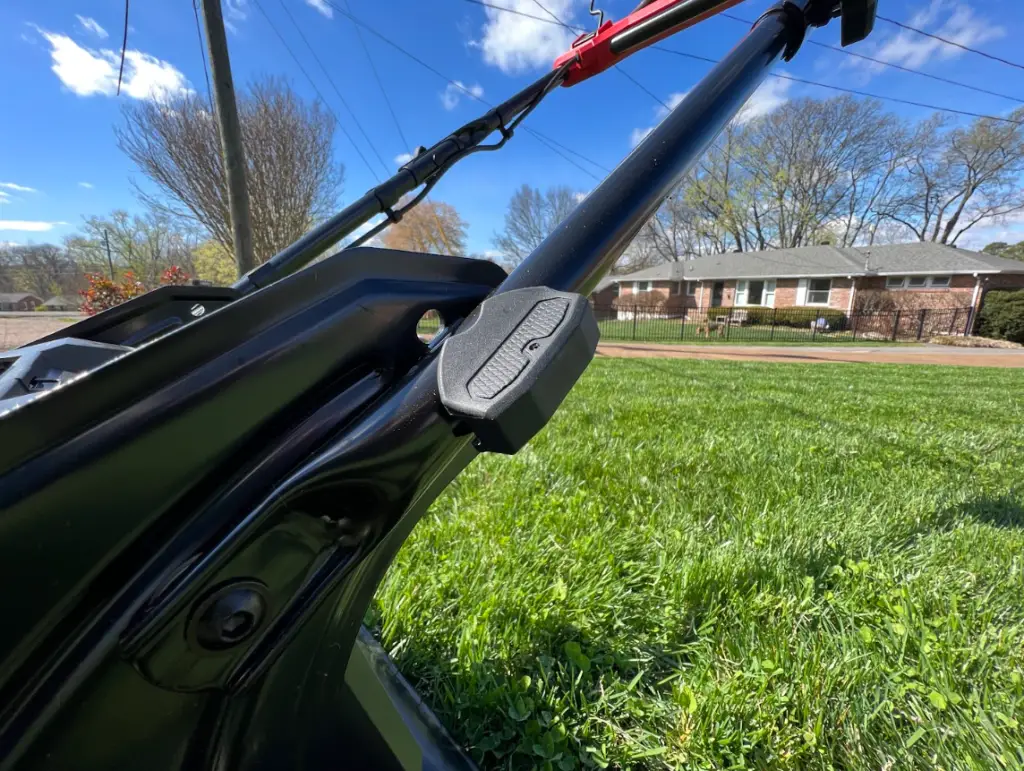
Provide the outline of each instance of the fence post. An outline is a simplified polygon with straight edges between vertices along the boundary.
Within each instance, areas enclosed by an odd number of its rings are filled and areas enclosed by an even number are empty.
[[[895,312],[894,319],[893,329],[891,339],[891,341],[896,341],[898,333],[901,314],[901,312],[898,308]]]
[[[682,310],[680,328],[680,342],[684,339],[686,323],[688,313],[688,309],[684,307]]]
[[[959,308],[955,308],[951,318],[950,326],[947,334],[951,336],[953,335],[956,328],[956,321],[958,317],[959,312]]]
[[[633,314],[632,341],[636,341],[638,311],[638,307],[634,305]]]
[[[817,326],[818,327],[817,323],[817,319],[812,318],[812,342],[816,341]]]
[[[772,320],[771,325],[770,336],[770,340],[774,340],[774,336],[776,321],[777,312],[777,308],[773,308]]]
[[[857,322],[860,314],[854,313],[852,316],[853,323],[852,326],[852,341],[856,342],[857,328]]]
[[[918,326],[916,339],[919,341],[922,339],[923,332],[927,310],[925,309],[920,309],[919,314]]]
[[[728,341],[730,336],[730,332],[733,309],[730,307],[728,315],[725,322],[726,326],[726,341]]]

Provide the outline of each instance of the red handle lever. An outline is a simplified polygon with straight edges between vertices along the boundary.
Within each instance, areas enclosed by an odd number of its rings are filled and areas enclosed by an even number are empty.
[[[569,50],[554,61],[556,69],[568,62],[574,61],[562,85],[571,86],[603,71],[635,52],[730,7],[738,4],[742,0],[653,0],[617,22],[607,21],[595,32],[580,35]]]

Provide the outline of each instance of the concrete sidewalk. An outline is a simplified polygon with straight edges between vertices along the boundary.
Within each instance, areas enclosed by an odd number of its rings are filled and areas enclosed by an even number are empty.
[[[755,346],[671,345],[647,343],[600,343],[597,354],[612,357],[626,357],[674,358],[801,363],[882,363],[1024,368],[1024,349],[1003,349],[963,348],[935,345],[885,347],[881,346],[859,347],[854,344],[847,346]]]

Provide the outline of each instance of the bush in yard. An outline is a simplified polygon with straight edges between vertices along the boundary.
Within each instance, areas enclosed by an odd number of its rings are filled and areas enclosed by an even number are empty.
[[[119,283],[98,274],[87,274],[86,278],[89,284],[88,289],[78,292],[84,299],[80,310],[87,315],[92,315],[116,306],[128,300],[145,293],[146,289],[131,271],[127,271],[122,277]]]
[[[174,265],[163,272],[160,279],[161,285],[187,285],[191,279],[190,275],[181,267]]]
[[[985,294],[983,305],[980,312],[977,334],[982,337],[1007,340],[1024,344],[1024,290],[994,290]]]
[[[642,312],[663,311],[667,301],[667,296],[657,292],[642,292],[623,296],[614,298],[611,305],[617,310],[633,310],[634,308]]]
[[[745,312],[748,323],[759,325],[771,325],[807,329],[812,323],[823,317],[832,330],[846,328],[846,315],[841,311],[824,308],[799,307],[801,308],[735,308],[734,313],[741,311]]]

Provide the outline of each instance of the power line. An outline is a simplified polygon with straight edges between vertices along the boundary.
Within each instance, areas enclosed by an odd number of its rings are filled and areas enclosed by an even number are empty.
[[[457,88],[469,97],[493,109],[494,105],[473,93],[463,85],[445,75],[429,64],[354,16],[328,0],[323,0],[331,7],[356,24],[446,82]],[[521,127],[554,152],[595,179],[601,179],[580,166],[553,148],[559,147],[601,169],[605,168],[596,162],[562,145],[550,137],[528,126]]]
[[[1018,125],[1024,125],[1021,121],[986,114],[982,114],[913,101],[890,96],[886,96],[799,78],[779,73],[769,72],[768,76],[828,89],[913,106],[970,117],[981,118]],[[496,5],[482,0],[463,0],[471,3],[551,24],[557,24],[576,31],[582,28],[572,27],[561,22]],[[676,50],[655,44],[650,47],[662,52],[712,64],[716,64],[720,61],[713,58]]]
[[[347,138],[374,178],[379,182],[380,178],[375,171],[350,134],[341,122],[336,113],[324,96],[276,27],[271,21],[269,17],[258,0],[252,0],[290,56],[324,104],[334,116],[338,126]]]
[[[376,81],[380,89],[385,102],[391,115],[402,143],[403,151],[410,152],[414,149],[405,136],[399,121],[369,50],[362,36],[360,28],[357,24],[353,23],[354,30],[362,48],[366,56]],[[350,11],[348,0],[344,0],[346,8]]]
[[[1018,103],[1024,103],[1024,99],[1019,98],[986,89],[897,64],[856,52],[852,50],[808,39],[804,39],[806,44],[826,49],[901,71],[981,93],[1009,100]],[[748,25],[753,25],[750,21],[728,13],[720,13],[722,17]]]
[[[120,57],[120,61],[116,94],[119,95],[121,86],[125,59],[128,33],[129,19],[129,0],[125,0],[125,13],[123,39]]]
[[[335,82],[320,59],[283,1],[277,1],[290,20],[336,94],[343,105],[350,115],[362,135],[383,167],[386,175],[390,175],[390,168],[384,161],[373,142],[365,130],[347,101],[340,92]]]
[[[199,18],[198,7],[199,0],[193,0],[193,7],[195,18],[198,40],[199,38],[201,56],[204,76],[206,82],[208,99],[212,100],[212,89],[210,84],[209,75],[205,54],[205,45]]]
[[[1024,65],[975,49],[932,33],[927,32],[887,17],[877,15],[878,19],[882,20],[901,28],[939,41],[947,45],[952,46],[1019,69],[1024,69]]]

